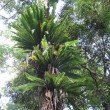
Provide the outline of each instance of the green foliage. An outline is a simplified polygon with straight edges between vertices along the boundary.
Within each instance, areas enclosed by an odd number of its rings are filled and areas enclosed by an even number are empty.
[[[53,6],[54,3],[58,2],[58,0],[52,0],[48,2],[50,3],[49,4]]]
[[[13,89],[17,91],[21,91],[25,92],[31,90],[36,87],[40,87],[41,85],[40,84],[32,83],[29,83],[22,85],[15,88]]]
[[[33,4],[32,5],[32,6],[26,10],[24,11],[26,12],[21,15],[23,16],[19,18],[19,22],[14,24],[13,23],[13,27],[18,31],[14,33],[18,36],[16,36],[12,38],[20,43],[16,44],[22,48],[27,49],[33,49],[33,45],[34,46],[38,45],[41,41],[42,37],[43,38],[45,30],[45,27],[43,25],[45,21],[43,20],[45,20],[44,13],[42,8],[39,8]]]
[[[5,61],[4,52],[5,54],[5,50],[2,45],[1,47],[0,45],[0,61],[1,65],[0,63],[1,66],[3,61],[4,62]]]
[[[6,89],[7,93],[8,92],[7,96],[10,97],[11,95],[11,99],[12,103],[20,105],[24,107],[25,108],[27,109],[25,110],[36,110],[38,107],[38,102],[39,102],[38,98],[38,94],[36,88],[35,89],[33,88],[28,88],[27,86],[27,88],[32,90],[28,91],[26,90],[25,92],[25,88],[23,88],[17,89],[22,85],[24,85],[28,83],[32,83],[27,79],[25,74],[23,74],[24,70],[22,70],[22,72],[21,70],[19,74],[18,72],[18,75],[14,80],[9,83],[7,88]],[[30,72],[31,73],[35,72],[31,69]],[[19,109],[21,108],[19,107],[18,107]],[[22,110],[24,110],[23,108]]]
[[[8,56],[11,52],[11,48],[6,45],[0,45],[0,67],[2,67],[6,64],[6,60],[7,60],[9,56]]]
[[[34,77],[27,73],[25,73],[26,76],[28,80],[32,81],[36,81],[38,83],[43,83],[45,82],[41,79],[36,77]]]
[[[13,48],[15,47],[11,48],[11,52],[14,58],[19,59],[17,60],[21,60],[21,62],[24,60],[27,54],[23,49]],[[21,53],[22,53],[22,54],[21,55]]]
[[[69,27],[70,23],[67,24],[67,20],[65,16],[65,18],[55,22],[53,17],[49,16],[49,20],[45,18],[45,11],[39,7],[34,4],[33,3],[31,7],[27,9],[26,8],[25,13],[24,13],[20,16],[19,21],[18,23],[13,25],[13,27],[18,31],[14,33],[17,35],[13,37],[16,42],[17,40],[17,46],[20,48],[33,50],[33,54],[30,58],[29,66],[34,68],[36,72],[34,73],[25,73],[26,76],[29,81],[28,83],[19,86],[14,89],[19,90],[27,92],[36,88],[40,87],[41,89],[41,94],[46,92],[48,90],[47,89],[52,91],[56,88],[56,91],[60,93],[61,89],[64,93],[76,95],[76,97],[80,95],[81,87],[86,86],[85,82],[87,78],[78,77],[74,74],[75,70],[78,70],[76,68],[80,67],[79,65],[83,64],[85,59],[81,58],[81,51],[77,48],[78,41],[71,41],[71,37],[69,35],[67,31]],[[71,74],[73,75],[73,79],[68,76]],[[59,97],[59,100],[61,100],[61,97]],[[63,98],[66,100],[66,97]],[[23,30],[25,31],[20,31]]]
[[[41,42],[42,38],[46,37],[47,41],[53,43],[54,45],[58,45],[58,43],[64,43],[64,42],[69,40],[68,35],[65,30],[68,28],[68,25],[65,25],[65,20],[58,21],[54,22],[54,18],[50,16],[51,17],[47,20],[46,21],[44,10],[43,12],[44,8],[43,7],[39,7],[34,4],[32,4],[30,8],[25,9],[25,13],[21,13],[23,14],[21,15],[18,22],[13,24],[13,28],[17,29],[16,30],[16,32],[13,32],[17,35],[12,38],[16,41],[17,41],[17,47],[25,49],[29,49],[33,50],[33,46],[36,46]]]
[[[85,66],[86,72],[84,69],[83,73],[89,74],[93,79],[95,83],[94,88],[94,90],[88,91],[87,90],[88,102],[85,106],[87,107],[88,104],[94,108],[95,109],[110,109],[109,104],[109,102],[107,98],[105,98],[109,96],[109,86],[106,82],[109,76],[109,67],[108,65],[110,61],[109,59],[110,57],[109,51],[110,28],[109,29],[110,22],[110,18],[109,14],[110,6],[109,8],[110,2],[106,0],[107,1],[99,0],[95,1],[91,0],[66,0],[66,5],[64,6],[64,10],[62,10],[62,16],[67,12],[69,11],[70,12],[68,16],[69,19],[74,21],[75,22],[74,26],[71,26],[69,31],[71,35],[79,37],[80,41],[79,46],[84,52],[83,54],[84,56],[87,60],[87,62]],[[92,94],[96,94],[94,98]],[[108,94],[107,92],[105,93],[106,90],[107,90],[108,90]],[[105,87],[107,89],[105,90],[104,89]],[[104,103],[105,105],[103,105],[103,101]],[[90,82],[89,80],[88,84]],[[73,39],[75,38],[74,36]],[[96,106],[98,107],[93,107]]]
[[[27,72],[25,73],[27,81],[17,85],[16,89],[23,91],[28,94],[30,92],[34,94],[34,92],[37,88],[39,94],[44,94],[44,98],[47,91],[51,91],[58,99],[62,104],[66,102],[67,105],[73,105],[73,108],[77,110],[86,109],[90,108],[87,106],[95,106],[100,107],[105,99],[102,98],[107,96],[103,94],[105,90],[107,95],[107,86],[105,86],[107,81],[105,77],[103,77],[103,72],[100,76],[100,69],[99,64],[102,65],[102,60],[99,59],[98,56],[94,62],[90,60],[95,57],[92,52],[99,50],[93,47],[93,43],[94,45],[99,42],[102,35],[106,35],[107,30],[109,30],[106,25],[109,23],[109,14],[105,17],[101,15],[102,11],[100,4],[101,0],[94,2],[92,0],[88,1],[82,0],[84,1],[78,0],[71,3],[70,7],[75,5],[75,9],[72,10],[71,13],[63,18],[56,21],[54,19],[50,14],[48,18],[46,18],[46,13],[45,8],[32,4],[31,7],[26,9],[23,14],[19,17],[18,22],[13,25],[16,30],[15,34],[16,34],[13,38],[17,43],[17,47],[22,48],[25,50],[31,50],[32,52],[28,61],[28,66],[26,69]],[[86,49],[84,54],[78,47],[80,45],[82,50]],[[70,16],[75,15],[76,13],[75,20]],[[86,60],[83,59],[82,56],[86,57]],[[106,80],[102,84],[101,80]],[[78,43],[78,38],[79,36],[80,43]],[[95,13],[95,9],[99,10]],[[85,47],[90,47],[90,51],[88,48]],[[101,83],[103,86],[104,88],[101,87]],[[57,100],[56,103],[60,103]],[[72,18],[73,20],[68,20]],[[99,53],[98,55],[103,55]],[[72,13],[73,10],[75,13]],[[100,18],[97,16],[100,15]],[[73,21],[76,23],[71,22]],[[94,98],[93,93],[95,96]]]
[[[7,106],[7,110],[18,110],[16,109],[22,110],[26,110],[24,107],[18,104],[14,104],[8,103]]]

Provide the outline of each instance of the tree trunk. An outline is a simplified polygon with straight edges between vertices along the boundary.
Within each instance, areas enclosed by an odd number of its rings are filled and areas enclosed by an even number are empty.
[[[104,110],[110,110],[110,108],[109,104],[108,104],[105,102],[102,103]]]
[[[53,93],[55,92],[53,91],[48,90],[40,96],[40,101],[39,99],[40,103],[40,109],[38,110],[63,110],[63,108],[64,108],[61,100],[57,100],[55,95],[57,95]]]

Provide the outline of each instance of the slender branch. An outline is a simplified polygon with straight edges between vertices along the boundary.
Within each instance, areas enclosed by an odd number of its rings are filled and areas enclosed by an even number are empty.
[[[1,19],[7,19],[5,16],[1,15],[0,14]]]
[[[6,22],[11,19],[15,18],[17,13],[16,11],[16,13],[11,16],[12,17],[7,18]]]
[[[9,1],[4,5],[2,6],[0,10],[4,9],[11,1]]]
[[[17,13],[17,12],[8,18],[2,15],[0,15],[1,19],[4,19],[5,21],[6,22],[10,20],[11,19],[15,18]]]
[[[90,75],[94,81],[96,85],[98,91],[98,83],[96,79],[96,73],[91,70],[84,65],[81,65],[82,67],[89,71]]]

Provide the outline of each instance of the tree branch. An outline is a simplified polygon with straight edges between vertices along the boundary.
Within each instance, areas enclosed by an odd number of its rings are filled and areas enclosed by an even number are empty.
[[[4,9],[11,1],[9,1],[4,5],[2,6],[0,10]]]
[[[0,15],[1,19],[4,19],[5,21],[6,22],[10,20],[11,19],[15,18],[17,13],[17,12],[8,18],[2,15]]]
[[[84,65],[81,65],[83,68],[87,70],[90,74],[90,75],[94,81],[96,85],[98,91],[98,83],[96,79],[96,76],[97,74],[88,68]]]

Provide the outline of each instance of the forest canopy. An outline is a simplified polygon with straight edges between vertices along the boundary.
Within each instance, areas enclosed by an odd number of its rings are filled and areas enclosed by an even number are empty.
[[[12,106],[16,105],[17,108],[21,110],[63,110],[66,108],[74,110],[110,110],[110,66],[109,68],[110,60],[110,42],[109,38],[110,34],[110,0],[99,0],[95,1],[91,0],[62,0],[63,6],[59,13],[56,13],[56,9],[59,2],[58,0],[45,0],[45,2],[42,0],[26,0],[22,1],[22,0],[16,2],[12,0],[1,0],[0,3],[1,7],[8,12],[11,10],[17,12],[13,15],[8,18],[1,17],[7,23],[13,28],[11,39],[15,42],[14,48],[11,52],[16,59],[18,67],[17,73],[17,77],[7,85],[7,95],[11,97]],[[3,59],[3,48],[0,48],[1,53],[0,58]],[[7,109],[11,110],[11,105],[10,103]],[[9,20],[11,19],[15,19],[10,24]]]

